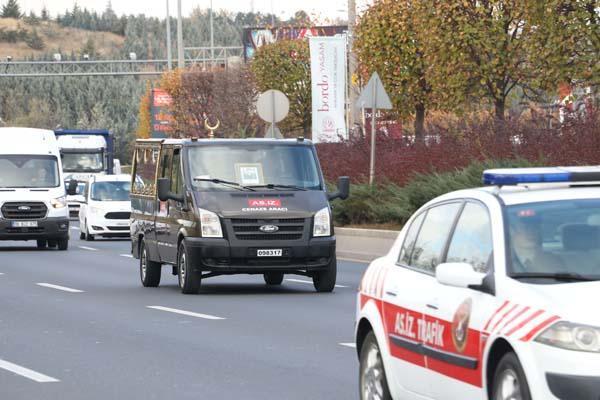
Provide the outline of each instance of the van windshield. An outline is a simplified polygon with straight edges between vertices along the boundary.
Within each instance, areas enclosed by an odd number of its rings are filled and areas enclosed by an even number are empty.
[[[98,172],[103,171],[104,167],[103,156],[102,152],[72,152],[70,151],[61,153],[63,167],[63,171],[68,172]]]
[[[516,278],[561,281],[600,280],[600,199],[577,199],[515,205],[507,208],[511,261],[510,275]]]
[[[214,145],[189,148],[188,152],[190,176],[196,189],[207,191],[225,190],[226,191],[237,190],[235,186],[217,185],[206,180],[215,179],[236,183],[247,187],[267,185],[273,185],[270,190],[282,190],[282,186],[294,187],[304,190],[321,190],[321,183],[314,154],[311,148],[306,146],[255,144],[245,143],[236,145]]]
[[[91,188],[91,199],[95,201],[130,201],[130,189],[131,185],[130,182],[122,181],[117,181],[115,182],[98,182],[93,184]]]
[[[0,155],[0,188],[42,188],[57,187],[60,185],[58,165],[58,159],[54,156],[32,155]]]

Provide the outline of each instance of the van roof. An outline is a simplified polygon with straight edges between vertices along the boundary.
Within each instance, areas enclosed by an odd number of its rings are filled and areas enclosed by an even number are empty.
[[[278,143],[288,144],[312,145],[312,140],[302,138],[292,139],[277,139],[257,138],[233,139],[217,138],[211,139],[205,138],[193,139],[189,138],[181,139],[174,139],[168,138],[166,139],[138,139],[136,143],[160,144],[181,145],[185,146],[202,145],[236,144],[246,144],[250,143],[257,144],[274,144]]]
[[[2,146],[0,146],[0,154],[17,154],[40,155],[46,155],[50,154],[59,157],[59,148],[53,131],[49,130],[33,128],[11,127],[2,127],[0,130],[0,139],[2,142]]]

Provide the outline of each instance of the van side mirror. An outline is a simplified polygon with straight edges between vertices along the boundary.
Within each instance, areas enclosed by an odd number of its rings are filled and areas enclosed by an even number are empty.
[[[174,200],[181,203],[184,203],[184,196],[175,194],[171,192],[170,193],[171,181],[169,178],[159,178],[157,184],[157,188],[158,200],[163,201]]]
[[[472,265],[465,263],[442,263],[437,266],[436,271],[436,278],[439,283],[449,286],[452,286],[462,288],[472,288],[481,287],[484,281],[486,274],[475,271]]]
[[[338,179],[337,191],[333,192],[328,195],[328,198],[330,201],[339,198],[343,200],[348,199],[350,192],[350,178],[347,176],[343,176]]]
[[[77,180],[70,180],[67,187],[67,195],[73,196],[77,194],[77,190],[78,184]]]
[[[166,178],[159,178],[157,184],[158,199],[161,201],[168,201],[170,197],[169,196],[170,188],[171,184],[170,179]]]

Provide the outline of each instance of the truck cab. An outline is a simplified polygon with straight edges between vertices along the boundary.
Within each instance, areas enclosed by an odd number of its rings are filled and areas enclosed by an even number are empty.
[[[114,159],[114,139],[112,133],[107,130],[67,130],[61,129],[54,132],[56,136],[60,150],[63,168],[67,180],[75,180],[83,184],[93,176],[108,174],[120,174],[120,165],[119,161]],[[81,203],[80,192],[75,196],[68,196],[67,200],[71,217],[77,217]]]
[[[328,192],[313,144],[309,140],[239,139],[173,140],[137,140],[134,160],[131,197],[132,210],[131,221],[132,255],[140,260],[140,278],[144,286],[159,286],[162,264],[172,265],[183,293],[197,293],[202,279],[220,275],[241,274],[261,274],[268,285],[280,285],[285,274],[297,274],[311,277],[317,292],[331,292],[335,286],[337,266],[335,253],[336,244],[329,201],[348,197],[349,177],[340,178],[338,192]]]
[[[56,139],[52,131],[27,128],[0,128],[0,136],[3,144],[0,150],[0,228],[0,240],[36,240],[38,248],[55,247],[65,251],[68,247],[69,235],[69,218],[66,197],[67,192],[74,194],[76,189],[76,182],[70,182],[66,191],[64,184],[61,159]]]

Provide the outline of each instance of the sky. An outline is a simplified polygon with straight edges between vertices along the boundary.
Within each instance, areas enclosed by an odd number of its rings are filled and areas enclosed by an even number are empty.
[[[266,13],[273,12],[281,18],[287,18],[300,8],[312,15],[320,15],[327,19],[342,18],[347,14],[347,0],[213,0],[213,6],[215,10],[241,11],[246,12],[250,11],[253,4],[255,11]],[[28,12],[33,9],[38,15],[44,5],[54,17],[59,11],[62,15],[66,9],[71,9],[76,2],[80,7],[101,11],[106,7],[108,0],[19,0],[22,9]],[[112,7],[118,15],[125,14],[138,14],[142,13],[157,17],[164,17],[166,13],[166,0],[112,0]],[[197,7],[204,8],[209,8],[211,0],[182,0],[182,12],[185,17],[191,10]],[[177,11],[177,0],[169,0],[171,16],[175,16]],[[357,7],[362,9],[368,0],[357,0]],[[4,4],[5,0],[0,0],[0,4]]]

